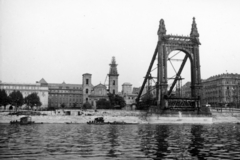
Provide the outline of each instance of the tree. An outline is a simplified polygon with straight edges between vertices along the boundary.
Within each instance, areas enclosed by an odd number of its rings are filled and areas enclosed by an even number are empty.
[[[124,98],[118,95],[115,95],[115,101],[116,105],[120,106],[120,108],[122,108],[126,106],[126,102],[125,102]]]
[[[143,96],[142,101],[142,103],[146,105],[150,105],[154,103],[154,98],[152,93],[147,93]]]
[[[38,95],[36,94],[38,93],[32,93],[26,97],[25,98],[25,104],[26,104],[31,107],[32,110],[34,106],[38,107],[42,105],[42,104]]]
[[[55,111],[56,110],[54,106],[51,106],[47,108],[49,109],[47,110],[51,111]]]
[[[73,108],[76,108],[77,106],[77,102],[74,102],[73,104]]]
[[[18,109],[18,107],[23,105],[24,103],[24,99],[22,93],[19,91],[15,91],[15,89],[12,93],[11,92],[9,96],[10,102],[10,104],[15,106],[16,108],[17,111]]]
[[[65,108],[65,103],[62,103],[61,106],[61,108]]]
[[[5,90],[3,89],[4,90],[0,90],[0,106],[4,106],[4,111],[6,109],[6,105],[10,104],[10,100]]]
[[[96,103],[97,103],[97,108],[100,109],[110,109],[111,107],[110,101],[106,100],[108,99],[101,98],[103,99],[99,99]]]
[[[83,109],[91,109],[92,108],[91,104],[87,101],[83,104]]]
[[[137,107],[137,109],[142,110],[148,110],[151,104],[152,105],[156,105],[157,104],[157,100],[156,97],[154,97],[152,93],[147,93],[141,98],[141,102]]]
[[[64,102],[63,104],[62,102],[61,107],[63,111],[64,112],[65,112],[64,109],[66,105],[65,104]]]
[[[108,96],[110,103],[111,106],[115,106],[116,105],[115,98],[115,94],[109,93],[108,92]]]
[[[120,96],[115,94],[109,93],[108,95],[111,106],[111,107],[116,108],[116,107],[123,108],[126,104],[126,103],[123,97]]]

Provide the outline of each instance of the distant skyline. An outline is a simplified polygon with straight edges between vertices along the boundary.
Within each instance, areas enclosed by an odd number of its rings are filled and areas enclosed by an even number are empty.
[[[201,78],[205,79],[211,76],[224,73],[240,73],[240,53],[238,48],[240,37],[240,1],[236,0],[211,0],[207,1],[199,0],[152,0],[150,1],[144,0],[32,0],[0,0],[0,79],[2,82],[21,83],[34,83],[43,78],[49,83],[61,83],[63,82],[77,84],[82,84],[82,74],[87,73],[92,74],[92,85],[103,84],[110,68],[109,63],[110,65],[113,55],[116,59],[117,67],[119,75],[119,90],[121,90],[121,85],[126,82],[130,83],[135,87],[140,87],[149,65],[158,40],[157,33],[160,19],[164,19],[167,32],[167,34],[182,35],[189,36],[191,31],[192,19],[195,16],[201,44],[200,49]],[[190,68],[185,68],[183,72],[184,83],[190,80]],[[174,72],[169,65],[170,73]]]

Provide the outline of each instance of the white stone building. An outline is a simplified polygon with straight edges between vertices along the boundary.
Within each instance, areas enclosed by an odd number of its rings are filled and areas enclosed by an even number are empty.
[[[0,85],[0,89],[4,89],[8,95],[15,90],[16,91],[20,91],[22,94],[24,98],[32,93],[37,93],[37,94],[39,97],[42,104],[41,108],[42,107],[44,108],[48,107],[48,86],[42,85],[40,84],[42,83],[37,83],[33,84],[29,83],[25,84],[21,83],[9,83],[1,82]]]

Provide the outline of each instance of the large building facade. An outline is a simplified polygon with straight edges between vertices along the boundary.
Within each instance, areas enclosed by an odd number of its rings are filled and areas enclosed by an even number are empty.
[[[68,84],[64,82],[60,84],[54,83],[48,83],[44,80],[39,82],[46,85],[49,87],[49,107],[59,108],[63,106],[67,108],[82,108],[84,104],[84,103],[88,102],[93,107],[91,108],[96,108],[96,104],[98,100],[104,98],[104,99],[108,99],[108,92],[113,93],[113,94],[118,93],[118,77],[119,75],[117,71],[117,66],[116,61],[114,56],[110,65],[110,70],[108,76],[109,80],[108,89],[106,85],[101,84],[101,83],[95,86],[92,83],[92,74],[88,73],[83,74],[82,77],[82,84]]]
[[[229,104],[231,103],[237,105],[239,102],[239,98],[240,94],[239,90],[240,80],[240,75],[238,74],[231,74],[227,73],[227,74],[216,75],[211,77],[207,79],[202,81],[203,86],[202,95],[202,99],[203,103],[218,104],[218,103],[225,104]]]
[[[224,74],[216,75],[204,80],[202,80],[202,85],[203,87],[201,92],[201,96],[202,104],[209,104],[216,105],[223,104],[221,105],[231,104],[236,106],[238,105],[239,107],[240,93],[240,74],[231,74],[228,73]],[[190,82],[187,82],[182,88],[182,90],[183,96],[188,97],[191,93],[190,86]]]
[[[38,83],[33,84],[11,83],[0,82],[0,89],[4,89],[8,96],[11,92],[16,91],[20,91],[22,93],[23,97],[24,98],[33,93],[37,93],[37,94],[39,97],[42,104],[42,107],[46,108],[48,105],[48,95],[49,93],[48,86],[42,84],[37,82]]]
[[[82,85],[78,84],[68,84],[64,82],[62,83],[49,83],[48,85],[49,89],[48,106],[54,108],[77,108],[81,107],[83,103],[82,96]]]
[[[83,77],[83,89],[85,89],[85,91],[83,91],[83,98],[86,102],[88,99],[88,101],[92,106],[92,108],[96,108],[96,104],[98,100],[103,99],[108,99],[108,93],[117,94],[118,94],[118,79],[119,75],[117,70],[117,66],[115,57],[112,57],[112,60],[110,65],[110,69],[108,75],[108,85],[101,84],[101,83],[95,86],[91,84],[91,75],[87,74],[84,74]],[[89,81],[86,80],[89,79]],[[87,91],[89,90],[90,92]]]
[[[89,96],[89,100],[92,107],[92,108],[96,109],[97,103],[98,100],[103,99],[108,99],[108,91],[106,86],[100,83],[100,84],[97,85],[92,88],[92,91],[90,95]]]
[[[8,95],[14,90],[18,90],[22,93],[24,97],[32,93],[37,93],[43,106],[40,107],[45,108],[49,107],[54,108],[81,108],[85,102],[90,103],[93,108],[96,108],[96,103],[98,100],[103,98],[108,99],[108,94],[109,92],[113,94],[118,94],[118,79],[119,75],[117,70],[117,66],[116,62],[115,57],[113,57],[110,66],[110,70],[108,74],[109,83],[107,86],[101,83],[95,86],[92,83],[92,76],[89,72],[82,75],[82,84],[71,84],[63,82],[64,83],[49,83],[43,78],[35,84],[18,84],[4,83],[0,81],[0,89],[5,89]]]

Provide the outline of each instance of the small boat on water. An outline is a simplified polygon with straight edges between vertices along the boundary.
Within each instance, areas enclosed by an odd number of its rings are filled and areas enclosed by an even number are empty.
[[[87,124],[96,125],[108,125],[106,124],[111,125],[126,125],[135,124],[139,124],[137,123],[127,123],[122,121],[122,122],[117,121],[111,122],[104,122],[104,118],[102,117],[98,117],[93,120],[95,121],[91,121],[87,122]]]
[[[20,121],[16,120],[17,121],[10,121],[10,124],[18,124],[23,125],[34,124],[35,122],[31,120],[33,119],[29,116],[25,116],[25,117],[20,118]]]
[[[93,120],[95,121],[90,121],[86,123],[89,124],[101,125],[106,124],[108,123],[104,122],[104,118],[102,117],[98,117]]]

